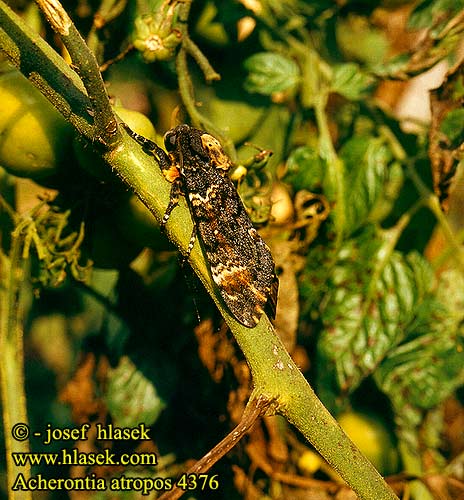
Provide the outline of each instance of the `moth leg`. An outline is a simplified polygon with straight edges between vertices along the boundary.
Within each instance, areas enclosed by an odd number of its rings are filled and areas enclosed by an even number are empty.
[[[168,176],[164,173],[170,170],[172,166],[169,157],[163,149],[159,147],[156,143],[133,131],[127,124],[123,123],[123,126],[131,137],[142,146],[143,150],[148,154],[156,158],[165,177],[168,178]]]
[[[178,204],[180,196],[182,193],[182,185],[181,178],[177,178],[172,182],[170,194],[170,199],[161,222],[161,229],[164,230],[166,225],[173,210]]]
[[[131,137],[142,146],[143,150],[148,154],[154,156],[158,161],[161,171],[168,181],[172,183],[170,195],[170,200],[160,224],[163,231],[173,209],[178,205],[179,198],[182,193],[182,183],[177,168],[172,166],[170,159],[166,152],[162,149],[154,142],[135,132],[126,124],[122,123],[123,126]]]
[[[196,239],[196,226],[194,225],[187,250],[186,254],[185,259],[188,259],[195,243]]]
[[[187,249],[185,254],[182,254],[181,265],[184,265],[188,260],[196,240],[197,236],[197,230],[195,224],[194,226],[192,232]]]
[[[277,302],[279,285],[279,280],[275,273],[274,275],[270,287],[268,295],[268,299],[265,307],[266,311],[271,318],[275,320],[277,306]]]

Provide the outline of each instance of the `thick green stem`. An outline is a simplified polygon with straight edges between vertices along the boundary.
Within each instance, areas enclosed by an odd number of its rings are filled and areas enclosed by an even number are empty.
[[[38,4],[52,27],[61,38],[69,53],[73,62],[73,66],[79,75],[88,93],[94,117],[95,133],[93,139],[98,141],[108,148],[118,140],[117,122],[110,104],[96,58],[87,46],[66,12],[59,2],[51,0],[37,0]]]
[[[19,474],[23,475],[26,480],[30,475],[30,465],[18,466],[13,459],[13,453],[29,453],[29,442],[27,438],[23,441],[14,439],[12,433],[13,427],[18,424],[28,425],[24,384],[23,345],[23,331],[24,317],[21,299],[23,285],[26,281],[25,262],[21,258],[22,239],[16,230],[12,236],[10,255],[6,256],[0,250],[0,379],[7,468],[7,481],[9,496],[9,500],[32,500],[31,492],[15,491],[12,488]]]
[[[78,131],[89,139],[93,136],[92,118],[89,113],[90,102],[82,82],[59,55],[53,49],[1,0],[0,1],[0,49],[10,60],[45,96]]]

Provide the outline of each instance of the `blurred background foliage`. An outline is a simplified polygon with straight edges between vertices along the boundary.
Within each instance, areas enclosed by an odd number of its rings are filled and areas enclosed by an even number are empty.
[[[462,45],[464,25],[464,1],[237,0],[178,2],[174,0],[66,0],[64,6],[101,64],[107,89],[118,115],[139,133],[161,144],[164,131],[187,120],[220,138],[234,162],[232,176],[252,218],[273,250],[280,281],[276,331],[321,398],[401,497],[459,499],[464,493],[464,309],[463,196],[460,166],[464,131]],[[246,364],[208,296],[164,236],[148,210],[112,176],[93,151],[25,78],[4,61],[0,78],[0,167],[2,263],[11,258],[12,231],[20,235],[27,272],[20,288],[24,317],[27,401],[31,428],[72,426],[88,421],[135,427],[141,420],[152,427],[153,442],[134,449],[157,452],[161,463],[155,470],[126,471],[138,475],[174,476],[220,440],[239,420],[253,384]],[[222,481],[219,492],[195,493],[196,498],[352,498],[335,472],[279,417],[267,418],[215,468]],[[10,5],[66,59],[66,51],[48,28],[35,4],[22,0]],[[117,495],[73,493],[72,498],[139,498],[137,491]],[[45,467],[41,472],[54,477],[70,473]],[[184,67],[177,54],[182,45],[189,56]],[[0,470],[0,490],[5,497],[4,470]],[[114,470],[91,470],[109,478]],[[65,498],[51,492],[39,498]],[[41,451],[40,443],[32,441],[33,451]]]

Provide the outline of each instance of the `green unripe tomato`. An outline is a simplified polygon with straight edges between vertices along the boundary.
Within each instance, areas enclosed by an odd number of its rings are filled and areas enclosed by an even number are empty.
[[[340,425],[345,432],[361,451],[372,463],[382,475],[387,475],[397,472],[399,459],[397,450],[393,442],[392,436],[380,419],[372,415],[352,411],[339,415],[337,419]]]
[[[137,111],[128,109],[121,106],[114,106],[113,110],[132,130],[141,135],[151,140],[156,140],[156,132],[155,128],[147,116]]]
[[[113,174],[99,155],[94,151],[90,142],[80,137],[76,137],[73,143],[74,151],[78,162],[81,167],[95,176],[103,180],[109,180],[113,178]],[[113,111],[135,132],[151,140],[155,140],[156,136],[156,131],[150,120],[144,115],[137,111],[127,109],[121,106],[114,106]]]
[[[11,71],[0,76],[0,165],[13,175],[39,180],[56,173],[59,166],[69,153],[73,131],[72,127],[58,112],[52,105],[19,71]]]
[[[305,450],[299,458],[297,463],[298,467],[303,474],[310,476],[316,472],[323,466],[324,462],[320,455],[314,451],[307,449],[309,450]]]

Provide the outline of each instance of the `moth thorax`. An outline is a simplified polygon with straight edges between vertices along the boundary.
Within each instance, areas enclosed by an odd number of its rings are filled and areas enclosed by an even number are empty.
[[[224,170],[228,170],[231,166],[231,162],[230,160],[223,150],[221,145],[217,139],[210,135],[205,133],[201,137],[202,144],[212,164],[217,168]]]

